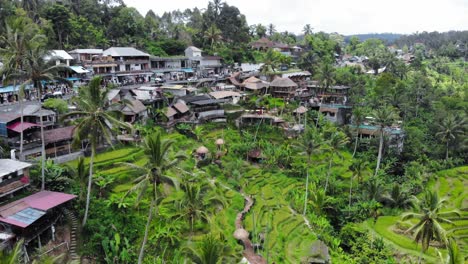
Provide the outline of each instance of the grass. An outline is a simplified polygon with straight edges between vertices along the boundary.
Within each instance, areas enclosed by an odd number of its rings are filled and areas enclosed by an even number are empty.
[[[448,204],[446,210],[459,209],[462,214],[461,219],[453,219],[454,225],[445,224],[441,225],[450,233],[453,232],[453,235],[457,242],[463,255],[468,255],[468,242],[467,238],[468,232],[468,215],[467,200],[468,192],[466,187],[468,184],[468,166],[464,166],[447,170],[437,172],[434,176],[428,183],[428,188],[434,188],[438,191],[440,196],[448,198]],[[421,246],[416,244],[411,237],[394,232],[394,229],[401,217],[396,216],[384,216],[379,218],[374,226],[372,219],[364,223],[366,227],[380,236],[389,244],[395,247],[398,252],[404,252],[415,257],[420,256]],[[431,246],[423,256],[427,261],[434,262],[438,260],[436,250]],[[414,224],[416,220],[413,220],[402,223],[404,225]],[[442,253],[447,251],[439,249]]]

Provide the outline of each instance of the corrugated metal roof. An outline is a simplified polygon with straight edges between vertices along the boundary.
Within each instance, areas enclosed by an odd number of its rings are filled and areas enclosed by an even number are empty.
[[[16,160],[8,159],[0,159],[0,177],[2,177],[9,174],[29,167],[33,165],[32,164]]]
[[[38,219],[50,209],[76,198],[76,196],[74,195],[64,193],[48,191],[43,191],[36,193],[0,207],[0,222],[2,222],[24,228],[35,222]]]
[[[64,50],[51,50],[49,54],[49,55],[44,58],[46,60],[50,60],[52,58],[58,58],[64,60],[73,60],[73,57],[70,55]]]
[[[181,113],[185,113],[189,111],[189,110],[186,104],[179,102],[177,103],[176,103],[173,107],[179,111]]]
[[[75,49],[71,51],[68,52],[70,53],[87,54],[101,54],[103,53],[103,49]]]
[[[132,47],[111,47],[103,52],[104,57],[105,56],[120,57],[149,57],[150,55],[146,53],[136,49]]]

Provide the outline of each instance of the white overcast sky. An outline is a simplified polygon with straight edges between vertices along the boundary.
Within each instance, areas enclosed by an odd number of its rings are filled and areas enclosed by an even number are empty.
[[[311,24],[315,31],[336,32],[344,35],[363,33],[403,33],[407,34],[424,31],[468,30],[468,0],[393,0],[389,1],[375,0],[229,0],[228,4],[238,7],[241,13],[245,15],[249,25],[260,23],[264,25],[273,23],[278,31],[283,31],[287,30],[291,32],[300,33],[305,24]],[[150,8],[159,15],[165,12],[179,9],[183,11],[187,8],[206,8],[209,0],[158,0],[154,1],[144,0],[124,0],[127,6],[134,7],[144,16]]]

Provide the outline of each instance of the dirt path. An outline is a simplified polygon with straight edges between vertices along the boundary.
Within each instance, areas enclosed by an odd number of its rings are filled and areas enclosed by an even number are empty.
[[[249,196],[245,195],[242,191],[240,193],[244,198],[246,202],[243,211],[239,212],[236,217],[235,224],[236,230],[234,234],[234,237],[242,242],[244,246],[243,254],[250,264],[267,264],[266,260],[261,256],[256,254],[252,243],[249,238],[249,233],[243,228],[242,223],[245,214],[249,212],[254,203],[253,199]]]

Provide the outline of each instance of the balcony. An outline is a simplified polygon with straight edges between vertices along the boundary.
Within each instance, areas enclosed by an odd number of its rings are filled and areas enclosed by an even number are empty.
[[[28,186],[29,186],[29,178],[25,177],[21,178],[17,178],[13,179],[2,182],[0,186],[0,197],[4,197],[5,196],[13,193]]]
[[[138,59],[136,60],[118,60],[114,61],[114,63],[121,64],[149,64],[150,62],[150,60],[148,59]]]

